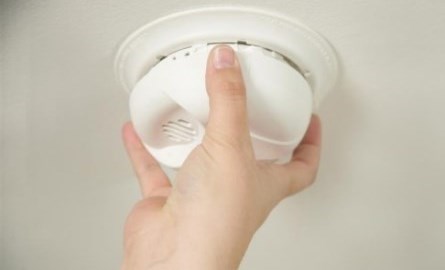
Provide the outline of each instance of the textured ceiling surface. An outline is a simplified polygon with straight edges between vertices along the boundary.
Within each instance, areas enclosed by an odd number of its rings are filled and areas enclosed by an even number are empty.
[[[228,1],[228,3],[266,8],[298,18],[327,37],[337,50],[342,66],[342,78],[336,90],[323,104],[320,114],[324,122],[323,157],[317,183],[310,189],[283,202],[273,213],[254,239],[240,269],[280,269],[445,269],[445,201],[442,194],[445,187],[444,151],[445,79],[444,73],[445,59],[445,2],[438,0],[294,0],[240,1]],[[112,61],[118,45],[132,30],[162,15],[179,10],[216,4],[221,1],[127,0],[100,0],[86,1],[50,0],[46,1],[0,0],[1,31],[1,80],[0,111],[1,123],[0,204],[1,232],[0,269],[10,270],[27,269],[117,269],[121,258],[121,238],[123,222],[131,206],[138,198],[137,185],[120,142],[120,126],[128,117],[126,95],[115,81],[112,71]]]

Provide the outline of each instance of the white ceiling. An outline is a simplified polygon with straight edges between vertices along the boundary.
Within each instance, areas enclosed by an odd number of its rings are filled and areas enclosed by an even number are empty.
[[[324,103],[320,113],[324,121],[323,158],[317,184],[303,193],[285,201],[271,216],[254,240],[241,268],[246,270],[295,269],[445,269],[443,253],[445,249],[445,169],[443,165],[445,146],[445,105],[445,34],[445,2],[440,0],[306,0],[242,1],[227,1],[275,10],[300,19],[327,37],[336,49],[341,60],[343,76],[337,90]],[[127,97],[115,81],[112,72],[112,61],[118,45],[128,33],[141,25],[170,12],[198,6],[217,4],[222,1],[126,0],[52,1],[0,0],[1,30],[1,164],[0,205],[1,209],[0,268],[9,270],[28,269],[38,270],[61,269],[117,269],[121,258],[121,231],[126,214],[138,196],[137,186],[120,142],[120,126],[127,118]]]

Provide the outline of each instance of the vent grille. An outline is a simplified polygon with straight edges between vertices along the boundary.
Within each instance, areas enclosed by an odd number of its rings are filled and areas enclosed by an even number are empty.
[[[188,143],[196,139],[197,135],[197,131],[195,130],[193,126],[190,122],[183,119],[179,119],[175,121],[170,121],[162,126],[163,133],[167,136],[169,140],[174,142],[177,143]]]

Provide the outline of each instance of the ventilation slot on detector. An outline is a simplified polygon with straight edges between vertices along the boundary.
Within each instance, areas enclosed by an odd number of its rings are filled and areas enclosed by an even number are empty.
[[[178,119],[177,121],[170,121],[162,126],[163,133],[168,137],[168,139],[174,142],[179,143],[188,143],[196,139],[197,133],[197,132],[193,127],[191,123],[187,121],[182,119]]]

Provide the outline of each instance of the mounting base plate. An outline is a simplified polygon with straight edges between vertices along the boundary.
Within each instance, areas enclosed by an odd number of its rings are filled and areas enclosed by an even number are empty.
[[[282,15],[247,7],[212,7],[185,11],[167,16],[143,26],[130,35],[123,43],[118,51],[115,61],[115,72],[118,79],[127,91],[131,92],[138,81],[153,67],[168,55],[196,44],[227,43],[249,44],[261,47],[278,53],[284,56],[287,61],[301,72],[311,87],[314,99],[314,111],[318,106],[320,102],[335,85],[338,73],[338,62],[334,51],[327,41],[321,36],[301,23]]]

